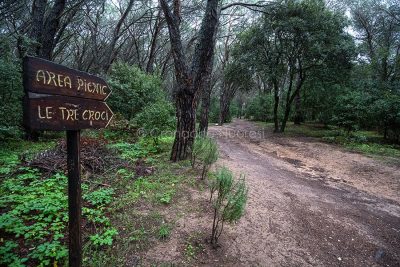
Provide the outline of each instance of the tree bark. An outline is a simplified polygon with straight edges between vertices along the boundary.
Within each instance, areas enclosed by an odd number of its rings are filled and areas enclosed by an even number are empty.
[[[199,133],[204,136],[206,136],[208,131],[209,111],[212,88],[212,87],[209,81],[207,81],[202,93],[201,104],[200,120],[199,127]]]
[[[275,133],[279,132],[279,120],[278,116],[279,98],[279,87],[278,82],[275,78],[273,82],[274,92],[274,106],[273,113],[274,127],[274,131]]]
[[[296,111],[294,118],[294,124],[296,125],[300,125],[303,121],[304,123],[304,118],[302,113],[301,104],[301,99],[300,90],[296,93],[294,101],[295,103],[295,113]]]
[[[42,32],[43,32],[44,17],[46,8],[47,0],[34,0],[32,6],[32,26],[31,31],[29,37],[36,42],[34,48],[35,54],[38,55],[40,51],[41,47]]]
[[[165,0],[160,0],[160,4],[164,14],[168,27],[173,58],[174,59],[175,73],[177,84],[177,88],[175,92],[177,125],[174,143],[172,148],[171,157],[172,161],[184,160],[190,157],[196,132],[195,128],[197,99],[200,94],[206,80],[210,62],[213,56],[220,12],[219,3],[220,0],[208,0],[201,27],[198,36],[198,42],[194,54],[191,67],[189,70],[183,48],[179,26],[180,22],[180,0],[174,0],[174,14]]]
[[[194,95],[181,95],[176,97],[176,106],[177,128],[175,133],[175,137],[172,149],[171,156],[171,161],[176,161],[185,159],[191,156],[192,148],[194,141],[195,137],[196,107],[196,100]]]
[[[41,41],[41,48],[39,54],[40,57],[45,59],[52,60],[52,53],[54,48],[56,44],[55,39],[56,34],[59,29],[59,27],[61,16],[65,8],[66,0],[56,0],[53,5],[48,16],[45,21],[44,26],[43,35]]]

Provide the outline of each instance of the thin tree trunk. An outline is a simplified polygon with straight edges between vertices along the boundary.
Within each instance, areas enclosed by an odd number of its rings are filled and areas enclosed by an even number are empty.
[[[293,85],[293,74],[291,74],[288,91],[287,94],[285,112],[283,120],[281,126],[281,132],[284,132],[287,122],[288,121],[291,109],[291,106],[295,98],[295,97],[300,90],[302,86],[305,79],[301,69],[299,71],[295,90],[292,95],[291,93]]]
[[[113,35],[106,57],[105,65],[103,66],[103,70],[106,74],[109,71],[110,67],[115,59],[117,54],[116,44],[120,37],[121,28],[131,9],[133,5],[134,1],[135,0],[130,0],[126,8],[120,18],[114,30]]]
[[[296,93],[294,103],[295,101],[295,113],[296,111],[294,118],[294,124],[296,125],[300,125],[304,120],[301,108],[301,99],[300,90]]]
[[[275,133],[279,132],[279,120],[278,116],[279,100],[279,90],[278,81],[275,79],[273,83],[274,89],[274,108],[273,113],[274,127],[274,131]]]
[[[209,111],[211,95],[211,87],[209,84],[207,89],[206,87],[205,89],[202,93],[201,106],[200,120],[199,127],[199,134],[206,136],[208,131]]]
[[[236,90],[236,88],[231,85],[226,85],[224,82],[222,93],[221,91],[220,100],[220,104],[219,121],[219,125],[221,125],[224,123],[226,123],[230,112],[230,104],[235,94]]]
[[[161,30],[161,10],[158,11],[160,12],[158,12],[155,24],[154,32],[152,37],[151,46],[149,54],[149,58],[146,67],[146,72],[149,73],[153,73],[154,66],[154,63],[156,55],[157,39],[159,34]]]

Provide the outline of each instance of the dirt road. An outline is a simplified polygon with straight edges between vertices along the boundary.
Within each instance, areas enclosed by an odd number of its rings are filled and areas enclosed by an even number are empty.
[[[237,174],[244,173],[250,189],[246,215],[232,231],[235,240],[225,253],[237,256],[237,265],[247,265],[304,266],[308,265],[329,266],[400,266],[400,166],[385,166],[383,163],[359,154],[347,152],[335,146],[318,142],[313,139],[286,138],[275,137],[250,122],[238,120],[226,126],[210,128],[210,133],[218,142],[221,154],[218,164],[227,166]]]
[[[237,174],[246,174],[246,181],[249,187],[249,197],[246,213],[237,225],[227,228],[221,239],[221,248],[217,251],[207,250],[194,262],[187,265],[220,266],[400,266],[400,166],[390,166],[380,161],[356,153],[352,153],[335,146],[323,143],[311,138],[292,138],[276,136],[247,121],[237,120],[223,127],[214,126],[209,129],[209,133],[217,140],[220,150],[220,159],[216,165],[225,165]],[[161,260],[175,262],[184,246],[177,244],[192,232],[202,228],[208,231],[209,218],[199,211],[197,214],[187,216],[177,222],[178,227],[175,234],[180,237],[157,247],[147,256]],[[197,203],[203,196],[193,193],[186,204]]]

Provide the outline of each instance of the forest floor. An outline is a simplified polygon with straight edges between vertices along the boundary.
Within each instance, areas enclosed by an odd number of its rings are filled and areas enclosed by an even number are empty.
[[[236,175],[245,174],[249,192],[249,197],[245,215],[236,225],[226,227],[220,239],[220,248],[212,250],[205,240],[210,231],[211,215],[208,202],[209,193],[204,190],[189,189],[171,208],[161,211],[168,221],[175,220],[175,226],[169,239],[165,241],[159,241],[141,255],[143,265],[172,263],[180,265],[209,266],[400,266],[400,167],[393,159],[382,157],[378,159],[361,154],[348,151],[342,147],[322,142],[318,139],[309,137],[275,135],[254,123],[237,119],[233,123],[222,126],[212,126],[209,130],[210,135],[217,140],[220,151],[220,158],[216,165],[229,167]],[[177,213],[182,214],[178,219],[174,219]]]

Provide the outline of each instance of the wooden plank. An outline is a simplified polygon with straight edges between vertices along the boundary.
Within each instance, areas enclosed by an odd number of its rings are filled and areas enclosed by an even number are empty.
[[[74,267],[80,267],[82,264],[82,247],[81,224],[81,211],[82,207],[81,192],[80,165],[80,130],[75,130],[73,131],[67,131],[67,157],[68,179],[68,196],[69,218],[69,266]]]
[[[113,114],[111,110],[105,102],[74,97],[48,95],[29,93],[25,98],[24,124],[29,128],[35,130],[64,130],[95,129],[107,127],[113,116]]]
[[[30,92],[47,94],[68,96],[85,98],[105,101],[110,94],[111,91],[106,81],[99,77],[63,66],[43,59],[32,57],[25,57],[23,63],[23,78],[24,88],[26,92]]]

